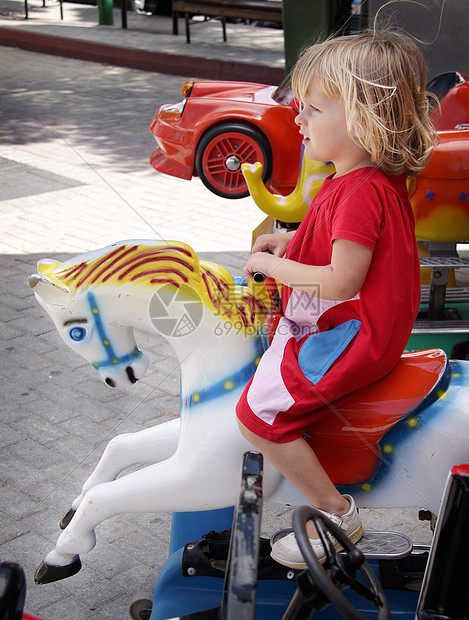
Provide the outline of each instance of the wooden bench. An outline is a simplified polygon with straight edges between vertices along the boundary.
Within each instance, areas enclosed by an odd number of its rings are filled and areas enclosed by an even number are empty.
[[[282,2],[278,0],[203,0],[199,1],[195,0],[173,0],[173,34],[178,35],[178,18],[179,14],[184,14],[185,20],[186,38],[186,42],[190,44],[190,17],[194,15],[201,15],[208,18],[213,17],[218,18],[222,21],[223,39],[226,43],[226,18],[235,18],[268,22],[283,25],[282,6]]]

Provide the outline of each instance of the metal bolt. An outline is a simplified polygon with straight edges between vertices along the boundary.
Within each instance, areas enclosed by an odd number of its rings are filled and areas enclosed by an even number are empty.
[[[227,169],[233,172],[235,172],[239,170],[241,165],[241,161],[237,156],[233,155],[226,159],[225,166],[226,164]]]

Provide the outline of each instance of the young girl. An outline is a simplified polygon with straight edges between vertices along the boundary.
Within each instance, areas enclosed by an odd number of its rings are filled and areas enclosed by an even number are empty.
[[[307,49],[296,63],[291,83],[301,109],[296,119],[307,158],[335,163],[336,174],[326,179],[296,233],[265,235],[257,239],[244,271],[249,276],[258,271],[281,282],[284,313],[273,341],[236,407],[241,433],[314,505],[336,521],[354,543],[364,532],[352,497],[338,492],[303,437],[326,404],[330,415],[334,415],[333,401],[384,376],[397,364],[409,338],[418,309],[420,294],[420,271],[414,229],[414,220],[406,189],[406,176],[415,175],[425,167],[437,139],[428,117],[428,101],[425,91],[425,65],[417,46],[405,36],[389,33],[366,33],[331,39]],[[293,533],[275,543],[271,552],[275,560],[294,569],[306,567]],[[320,559],[325,552],[312,523],[307,524],[312,547]]]

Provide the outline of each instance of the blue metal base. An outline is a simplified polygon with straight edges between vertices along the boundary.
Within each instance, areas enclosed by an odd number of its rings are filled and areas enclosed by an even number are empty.
[[[220,531],[232,528],[234,513],[234,507],[230,507],[222,509],[196,512],[173,513],[172,517],[170,543],[169,550],[169,556],[179,549],[183,548],[188,542],[201,540],[204,535],[211,531]]]
[[[171,555],[160,572],[155,586],[153,602],[153,609],[150,620],[166,620],[170,618],[178,617],[191,612],[199,611],[220,606],[222,599],[224,582],[223,578],[201,576],[185,577],[181,574],[182,548]],[[268,580],[270,581],[258,581],[257,608],[256,618],[260,620],[280,620],[296,588],[296,583]]]
[[[216,577],[198,576],[184,577],[181,572],[183,547],[186,543],[202,539],[203,535],[212,530],[219,531],[231,528],[233,517],[233,508],[220,510],[194,513],[174,513],[173,518],[169,557],[158,576],[154,591],[153,608],[150,620],[165,620],[193,612],[200,611],[220,606],[222,599],[224,580]],[[256,620],[281,620],[296,588],[296,583],[280,580],[259,580],[257,592]],[[393,590],[385,590],[393,617],[402,620],[414,620],[418,597],[418,593]],[[376,611],[365,604],[363,600],[349,591],[345,591],[344,595],[351,600],[366,618],[376,619]],[[343,616],[331,606],[321,612],[314,612],[314,619],[343,620]],[[373,569],[378,573],[378,562],[369,562]]]

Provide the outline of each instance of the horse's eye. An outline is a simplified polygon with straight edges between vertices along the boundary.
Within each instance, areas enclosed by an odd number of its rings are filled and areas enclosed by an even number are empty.
[[[85,339],[86,335],[86,329],[82,327],[77,326],[70,329],[69,334],[70,338],[74,341],[79,342]]]

